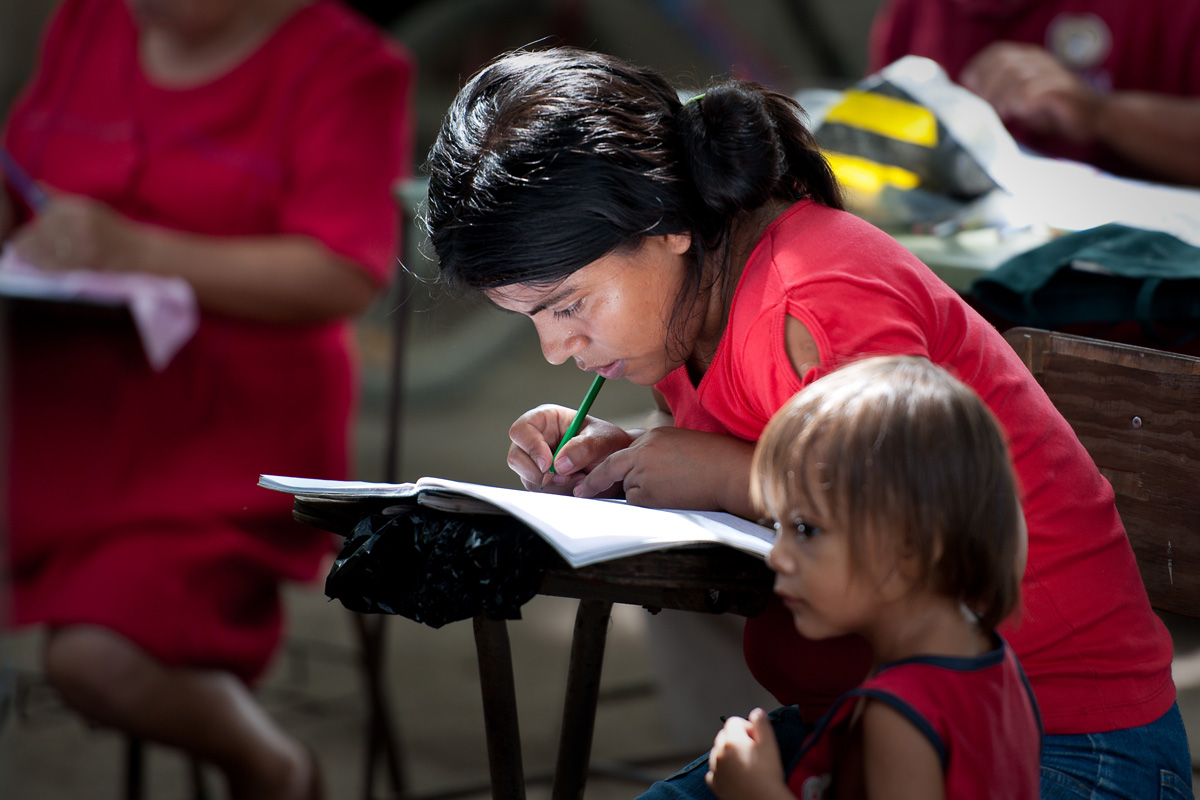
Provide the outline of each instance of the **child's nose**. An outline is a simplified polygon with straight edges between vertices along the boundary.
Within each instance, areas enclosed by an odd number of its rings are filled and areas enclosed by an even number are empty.
[[[795,570],[795,561],[791,554],[786,552],[786,547],[777,541],[769,553],[767,560],[768,566],[777,573],[782,574],[792,574]]]

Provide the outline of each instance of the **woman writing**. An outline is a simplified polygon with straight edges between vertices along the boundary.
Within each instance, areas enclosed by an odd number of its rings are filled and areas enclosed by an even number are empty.
[[[753,513],[749,489],[753,445],[773,413],[800,389],[850,359],[885,354],[924,356],[961,378],[989,405],[1010,439],[1029,533],[1029,556],[1019,611],[1000,628],[1027,670],[1045,720],[1042,796],[1055,797],[1114,781],[1124,796],[1158,796],[1161,781],[1190,786],[1190,760],[1170,674],[1171,641],[1151,611],[1108,486],[1074,436],[1003,338],[892,238],[841,210],[837,185],[791,100],[753,85],[736,82],[715,86],[685,103],[658,74],[603,55],[562,49],[506,55],[479,72],[453,102],[427,164],[431,180],[427,222],[443,275],[451,283],[484,293],[495,305],[531,318],[547,359],[652,387],[674,424],[631,432],[592,417],[560,453],[549,476],[551,455],[572,415],[571,409],[540,406],[513,423],[509,462],[527,487],[593,496],[615,490],[637,504]],[[747,622],[744,653],[754,675],[784,705],[797,704],[810,722],[865,675],[872,657],[861,638],[806,641],[793,630],[787,610],[778,604]],[[705,794],[703,769],[685,793]]]

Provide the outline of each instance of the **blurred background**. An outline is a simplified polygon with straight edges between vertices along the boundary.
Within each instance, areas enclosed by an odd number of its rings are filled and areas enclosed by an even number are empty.
[[[656,68],[685,88],[730,75],[752,78],[790,94],[808,88],[843,88],[863,75],[868,27],[879,0],[504,0],[373,0],[353,4],[412,51],[418,63],[416,174],[454,92],[477,67],[500,52],[527,44],[567,43],[608,52]],[[399,481],[428,475],[517,487],[504,462],[509,424],[522,412],[545,401],[575,406],[590,380],[571,365],[555,368],[543,362],[532,326],[520,318],[439,294],[431,282],[435,272],[413,223],[421,195],[420,183],[397,187],[397,212],[406,219],[406,245],[398,257],[411,276],[361,319],[358,329],[363,359],[362,402],[357,434],[357,474],[364,480],[384,480],[389,420],[399,423]],[[470,621],[434,630],[397,617],[386,625],[386,679],[410,794],[422,798],[490,796],[478,673]],[[269,710],[320,755],[330,798],[363,797],[367,705],[350,612],[324,598],[320,584],[293,588],[288,595],[289,639],[260,693]],[[125,742],[111,733],[89,727],[59,704],[38,677],[36,633],[0,637],[0,798],[120,798]],[[715,712],[701,711],[710,723],[689,731],[670,726],[653,653],[646,645],[646,610],[617,605],[610,630],[588,798],[631,797],[702,751],[719,725]],[[531,797],[549,797],[548,774],[553,769],[575,602],[540,596],[524,607],[524,620],[510,624],[526,770]],[[55,4],[50,0],[0,0],[0,112],[6,110],[33,61],[40,29]],[[147,798],[191,798],[188,765],[167,750],[147,751]],[[591,413],[617,421],[635,420],[651,408],[647,389],[611,382]],[[1200,682],[1200,657],[1182,657],[1177,664],[1180,684]],[[402,337],[402,391],[396,403],[390,395],[398,337]],[[1197,639],[1189,629],[1175,628],[1177,652],[1194,652]],[[724,713],[746,713],[755,698],[734,693]],[[697,674],[711,662],[700,657],[688,669]],[[1197,701],[1182,695],[1185,717]],[[212,796],[221,796],[213,776],[207,776]]]
[[[481,64],[507,49],[546,42],[567,43],[613,53],[660,70],[684,88],[731,75],[750,77],[788,93],[811,87],[843,87],[863,75],[866,32],[878,0],[605,0],[366,0],[352,4],[410,49],[418,62],[416,174],[457,87]],[[357,439],[358,478],[383,480],[389,415],[399,414],[399,480],[429,475],[515,487],[517,483],[505,464],[508,425],[522,412],[545,401],[575,406],[590,380],[571,365],[555,368],[544,362],[531,324],[481,305],[442,296],[429,283],[435,272],[411,223],[422,191],[417,183],[397,188],[397,211],[407,219],[403,264],[414,276],[378,303],[358,324],[363,360],[362,402]],[[473,632],[469,620],[435,630],[401,618],[389,618],[385,629],[387,682],[410,794],[421,797],[489,797],[488,770]],[[268,710],[319,754],[330,798],[363,797],[367,703],[350,612],[325,598],[319,584],[295,587],[288,593],[289,639],[259,693]],[[39,677],[36,631],[0,637],[0,799],[121,798],[125,745],[121,736],[90,727],[60,705]],[[631,797],[703,751],[719,724],[715,711],[699,731],[669,727],[646,640],[646,610],[616,605],[608,642],[588,798]],[[549,796],[575,609],[574,601],[538,597],[523,608],[524,619],[510,625],[529,796]],[[5,112],[33,64],[41,28],[56,4],[51,0],[1,0],[0,5],[0,112]],[[146,751],[146,798],[169,800],[193,797],[188,764],[169,750]],[[619,382],[605,387],[592,412],[609,419],[634,420],[651,408],[648,390]],[[402,402],[393,405],[389,395],[397,330],[405,336]],[[746,713],[754,700],[737,698],[727,713]],[[383,773],[376,773],[377,797],[389,797]],[[209,796],[223,796],[215,775],[207,776]]]

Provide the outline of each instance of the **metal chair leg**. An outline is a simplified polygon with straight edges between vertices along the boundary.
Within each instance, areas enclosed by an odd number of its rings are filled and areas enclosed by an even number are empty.
[[[125,750],[124,779],[124,797],[128,800],[142,800],[144,795],[146,760],[145,742],[141,739],[127,736]],[[201,762],[189,758],[189,774],[193,800],[208,800],[209,796]]]
[[[367,800],[373,800],[377,767],[382,756],[392,797],[401,800],[406,796],[406,784],[398,732],[393,722],[383,669],[384,637],[386,619],[382,617],[352,613],[359,638],[361,663],[366,683],[369,719],[365,752],[365,767],[363,797]]]
[[[193,800],[209,800],[209,796],[208,789],[203,770],[203,766],[201,762],[194,759],[189,759],[189,771],[191,779]]]
[[[144,752],[144,743],[139,739],[131,737],[126,740],[125,754],[124,775],[125,796],[126,800],[141,800],[143,793]]]

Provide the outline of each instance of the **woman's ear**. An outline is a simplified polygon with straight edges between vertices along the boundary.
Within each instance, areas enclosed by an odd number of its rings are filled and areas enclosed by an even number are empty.
[[[676,255],[681,255],[685,253],[690,249],[692,241],[692,236],[690,232],[684,232],[685,233],[666,234],[665,239],[669,250]]]

